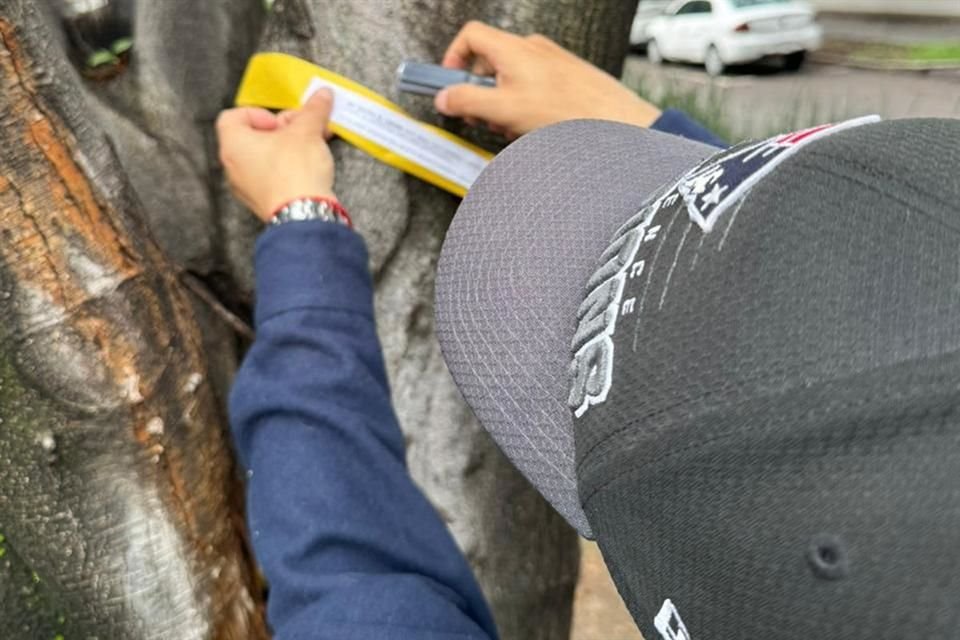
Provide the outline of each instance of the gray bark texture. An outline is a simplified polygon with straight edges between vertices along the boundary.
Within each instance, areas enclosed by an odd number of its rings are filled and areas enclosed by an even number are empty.
[[[242,526],[240,483],[232,466],[223,413],[210,383],[200,333],[174,268],[150,239],[141,209],[102,130],[91,117],[77,76],[68,64],[47,7],[28,0],[4,0],[0,4],[0,261],[0,627],[4,638],[258,639],[266,637],[257,581],[252,572]]]
[[[101,349],[133,344],[162,389],[164,415],[198,405],[180,392],[193,373],[203,370],[201,427],[169,419],[163,447],[205,442],[207,448],[182,446],[178,460],[186,475],[159,479],[152,464],[155,435],[133,429],[145,442],[105,428],[122,410],[126,428],[150,417],[133,410],[94,378],[44,370],[30,378],[16,362],[24,340],[31,340],[30,366],[50,366],[68,355],[68,326],[50,319],[59,309],[55,301],[0,303],[0,397],[0,473],[0,534],[7,534],[7,567],[0,572],[0,628],[32,627],[11,637],[50,637],[68,627],[67,638],[259,638],[264,633],[243,544],[234,525],[242,516],[239,506],[215,499],[214,487],[231,497],[230,456],[223,440],[222,403],[247,339],[233,316],[248,318],[253,301],[252,247],[260,225],[229,196],[217,159],[213,123],[219,111],[229,106],[248,56],[259,49],[292,53],[344,74],[393,99],[418,117],[469,135],[458,123],[437,118],[428,99],[395,94],[395,69],[402,59],[436,60],[463,23],[474,18],[520,33],[541,32],[614,74],[619,74],[636,0],[278,0],[268,16],[261,0],[119,0],[133,20],[134,52],[116,75],[79,80],[64,62],[63,41],[50,30],[51,18],[31,0],[0,0],[5,49],[0,47],[0,141],[0,228],[42,219],[50,245],[32,258],[41,270],[44,252],[68,263],[73,250],[64,242],[63,203],[26,204],[10,200],[27,183],[46,180],[34,166],[15,174],[17,141],[9,131],[13,82],[37,85],[37,98],[59,123],[51,133],[88,183],[124,241],[93,234],[82,245],[85,255],[131,262],[132,285],[91,303],[112,326]],[[376,284],[376,310],[396,407],[407,438],[410,469],[452,531],[477,573],[505,640],[567,638],[579,556],[575,535],[511,466],[474,419],[448,376],[433,331],[433,279],[441,241],[459,200],[334,141],[338,191],[368,245]],[[123,570],[141,557],[122,552],[108,518],[131,511],[130,501],[143,504],[171,527],[148,526],[138,550],[158,575],[151,606],[115,590]],[[4,233],[0,241],[0,291],[24,292],[19,282],[34,276],[9,269],[21,241]],[[179,477],[211,490],[179,510],[169,507],[168,484]],[[90,418],[78,418],[54,401],[58,394],[81,396]],[[59,330],[55,337],[25,337],[30,323]],[[187,551],[169,546],[191,535],[208,542]],[[233,573],[225,583],[220,569],[202,554],[214,553]],[[234,609],[217,608],[225,593],[236,594]],[[53,424],[54,451],[44,433],[36,425]],[[501,143],[488,136],[474,140],[494,151]],[[175,590],[176,579],[187,577],[194,589]],[[33,504],[49,517],[26,518]],[[55,576],[74,577],[43,591]],[[20,64],[10,46],[26,52]],[[175,278],[193,284],[186,294]],[[102,433],[89,441],[77,434]],[[30,495],[16,492],[28,482]],[[152,236],[164,254],[153,251]]]

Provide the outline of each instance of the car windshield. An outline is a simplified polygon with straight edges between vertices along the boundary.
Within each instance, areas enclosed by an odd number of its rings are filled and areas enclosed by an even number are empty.
[[[744,8],[763,5],[778,4],[783,4],[791,2],[793,0],[730,0],[734,7],[739,8]]]

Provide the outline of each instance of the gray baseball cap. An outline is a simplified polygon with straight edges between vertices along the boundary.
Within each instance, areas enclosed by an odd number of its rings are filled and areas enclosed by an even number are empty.
[[[623,597],[646,638],[792,638],[957,637],[960,616],[960,424],[960,121],[932,119],[883,122],[866,117],[719,150],[669,135],[610,122],[568,121],[525,136],[498,155],[469,192],[452,223],[441,255],[437,284],[437,328],[444,357],[465,399],[505,453],[554,507],[583,535],[597,539]]]
[[[563,517],[582,534],[591,538],[589,524],[577,497],[572,414],[566,403],[570,392],[570,348],[585,287],[611,237],[652,193],[718,149],[653,131],[612,122],[571,121],[540,130],[523,137],[499,154],[475,182],[452,222],[441,252],[437,285],[437,330],[445,359],[465,399],[505,453]]]

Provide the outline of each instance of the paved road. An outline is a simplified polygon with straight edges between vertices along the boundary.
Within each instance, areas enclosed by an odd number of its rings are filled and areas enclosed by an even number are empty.
[[[581,558],[580,577],[575,594],[572,627],[570,640],[644,640],[622,600],[608,572],[599,549],[596,544],[581,539]]]
[[[798,129],[813,124],[867,114],[877,113],[887,118],[918,117],[960,117],[960,71],[928,72],[889,72],[864,70],[830,65],[810,64],[798,73],[783,72],[770,67],[756,66],[737,71],[731,75],[712,80],[699,67],[669,63],[660,67],[650,64],[643,56],[630,56],[625,67],[624,81],[655,102],[661,102],[666,98],[675,101],[694,100],[705,112],[720,116],[734,138],[760,137],[779,131]]]

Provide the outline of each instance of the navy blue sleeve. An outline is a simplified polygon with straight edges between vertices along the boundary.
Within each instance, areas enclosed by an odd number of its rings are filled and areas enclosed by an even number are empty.
[[[375,327],[366,249],[359,235],[344,227],[318,220],[273,226],[260,235],[256,248],[257,299],[255,315],[256,338],[237,376],[230,398],[231,429],[241,462],[248,469],[247,510],[255,555],[269,584],[268,619],[278,640],[489,639],[497,637],[492,617],[472,573],[444,524],[408,475],[403,438],[391,404],[387,376]]]
[[[678,109],[666,109],[650,128],[659,131],[679,136],[721,148],[728,148],[728,143]]]

